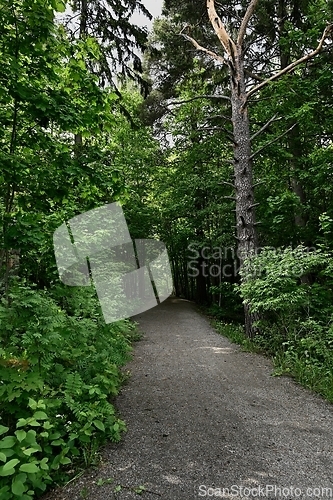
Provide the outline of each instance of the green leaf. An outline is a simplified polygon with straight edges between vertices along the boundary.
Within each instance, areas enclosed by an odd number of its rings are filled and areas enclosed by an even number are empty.
[[[27,433],[26,438],[26,442],[32,446],[37,444],[36,441],[36,431],[32,430],[29,430]]]
[[[20,471],[30,473],[35,473],[39,471],[40,470],[39,467],[37,467],[35,463],[28,463],[26,464],[22,464],[19,469]]]
[[[40,452],[40,448],[35,448],[29,447],[31,448],[28,448],[24,450],[22,450],[25,455],[30,456],[34,453],[38,452],[39,450]]]
[[[1,500],[3,498],[7,500],[8,498],[9,500],[11,496],[9,491],[9,487],[7,485],[0,488],[0,496]]]
[[[22,427],[26,425],[27,424],[27,420],[22,418],[20,418],[17,423],[16,426],[16,428]]]
[[[61,439],[57,439],[59,440],[53,440],[51,443],[52,446],[57,446],[61,445],[64,441]]]
[[[134,488],[134,492],[140,495],[145,491],[145,487],[143,485],[139,485],[141,486]]]
[[[26,489],[27,488],[22,481],[15,478],[12,483],[12,493],[17,496],[22,496],[22,495]]]
[[[91,439],[90,438],[88,435],[81,435],[79,438],[80,441],[84,443],[89,443]]]
[[[39,465],[42,470],[49,470],[49,467],[47,463],[48,462],[48,458],[43,458],[40,463]]]
[[[105,432],[105,427],[103,423],[104,422],[102,422],[98,420],[94,420],[93,423],[96,427],[98,429],[104,432]]]
[[[67,457],[63,457],[60,461],[60,462],[62,465],[66,465],[71,463],[71,460]]]
[[[47,414],[45,412],[41,411],[36,411],[33,416],[36,420],[47,420],[48,418]]]
[[[62,0],[55,0],[54,4],[56,12],[61,12],[61,13],[65,12],[66,8],[66,3]]]
[[[31,409],[36,410],[37,408],[37,402],[31,398],[29,398],[29,402],[28,404]]]
[[[5,471],[10,470],[8,469],[12,469],[21,461],[17,459],[12,459],[3,466],[2,470]]]
[[[0,453],[0,459],[2,462],[6,462],[7,458],[5,454],[1,452]]]
[[[8,458],[13,457],[11,456],[15,455],[15,450],[11,448],[8,448],[3,450],[3,454]]]
[[[16,432],[15,430],[15,434],[19,442],[22,442],[26,437],[27,433],[25,431],[21,430],[17,430]]]
[[[13,468],[9,469],[5,471],[4,472],[3,468],[0,468],[0,476],[3,477],[15,474],[15,469]]]
[[[54,440],[58,440],[61,436],[61,433],[59,432],[54,432],[56,433],[52,433],[50,436],[50,439]]]
[[[0,435],[1,435],[5,433],[9,430],[9,427],[7,427],[0,425]]]
[[[27,424],[31,426],[36,427],[42,425],[34,418],[32,417],[27,420]]]
[[[8,436],[1,440],[0,443],[0,449],[12,448],[15,445],[16,441],[15,437],[13,436]]]

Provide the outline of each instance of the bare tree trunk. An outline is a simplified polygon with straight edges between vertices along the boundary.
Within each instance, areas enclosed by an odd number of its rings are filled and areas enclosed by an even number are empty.
[[[240,47],[238,47],[238,52],[233,58],[233,63],[230,64],[231,70],[231,93],[234,146],[234,167],[236,198],[236,220],[238,247],[238,256],[240,260],[240,267],[243,267],[245,259],[249,258],[255,254],[258,246],[258,241],[256,228],[254,196],[251,151],[251,140],[248,110],[246,100],[247,97],[245,85],[244,66]],[[255,319],[251,313],[250,308],[247,304],[244,308],[245,320],[245,327],[247,335],[252,338],[255,333],[253,323]]]
[[[231,83],[232,91],[232,115],[234,142],[234,166],[236,197],[237,233],[239,257],[242,264],[246,258],[254,254],[257,248],[257,240],[255,216],[251,148],[250,131],[245,87],[243,63],[240,56],[235,57],[235,77],[233,74]]]

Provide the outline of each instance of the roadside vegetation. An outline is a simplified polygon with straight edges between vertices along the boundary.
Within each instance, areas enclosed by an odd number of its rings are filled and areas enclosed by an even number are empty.
[[[251,339],[246,336],[240,322],[230,322],[225,308],[209,307],[207,312],[215,318],[214,325],[219,332],[248,351],[266,354],[274,359],[274,375],[289,375],[306,387],[316,391],[333,403],[333,322],[332,271],[333,259],[330,252],[320,249],[309,251],[303,247],[295,249],[288,248],[277,252],[271,249],[264,251],[257,257],[248,262],[246,284],[234,286],[234,300],[251,301],[253,311],[258,314],[256,335]]]

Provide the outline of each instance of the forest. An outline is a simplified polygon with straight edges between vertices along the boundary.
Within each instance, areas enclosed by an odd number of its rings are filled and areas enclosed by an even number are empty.
[[[333,2],[329,0],[164,0],[162,15],[154,20],[152,31],[134,24],[133,14],[139,12],[150,21],[149,2],[131,0],[0,0],[0,175],[1,179],[0,428],[0,500],[32,500],[97,461],[99,447],[108,440],[119,441],[127,426],[115,409],[114,399],[128,376],[124,368],[131,355],[132,343],[141,336],[130,318],[106,325],[94,287],[68,287],[60,281],[54,253],[53,234],[65,221],[106,204],[118,202],[123,208],[132,239],[157,239],[166,245],[172,269],[175,296],[196,302],[220,332],[247,349],[273,357],[276,375],[289,374],[333,403],[333,42]]]

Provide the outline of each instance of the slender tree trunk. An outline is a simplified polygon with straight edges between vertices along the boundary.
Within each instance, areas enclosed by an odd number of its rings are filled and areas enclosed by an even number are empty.
[[[306,196],[302,185],[297,174],[297,164],[302,155],[302,150],[300,138],[300,131],[297,125],[290,133],[288,140],[289,149],[292,156],[290,163],[292,177],[290,183],[291,188],[300,201],[301,206],[304,207],[306,203]],[[288,10],[286,0],[279,0],[279,8],[278,12],[279,18],[279,35],[280,41],[285,34],[286,36],[286,22],[288,19]],[[280,66],[282,70],[290,64],[291,58],[290,47],[280,42]],[[294,217],[295,226],[301,228],[306,226],[306,219],[302,213],[295,212]],[[292,122],[289,126],[293,126]]]
[[[294,220],[296,227],[300,228],[304,228],[307,222],[306,217],[304,213],[304,208],[306,204],[306,195],[302,185],[299,179],[298,172],[299,169],[302,164],[302,145],[299,126],[296,126],[291,132],[288,139],[289,150],[292,155],[290,162],[290,167],[291,179],[290,184],[292,189],[294,193],[300,201],[301,211],[296,210],[294,216]]]
[[[87,35],[88,10],[88,0],[81,0],[80,24],[79,36],[80,40],[84,39]],[[79,134],[75,134],[74,141],[75,146],[75,150],[76,156],[80,154],[82,150],[83,142],[82,134],[78,133]]]

